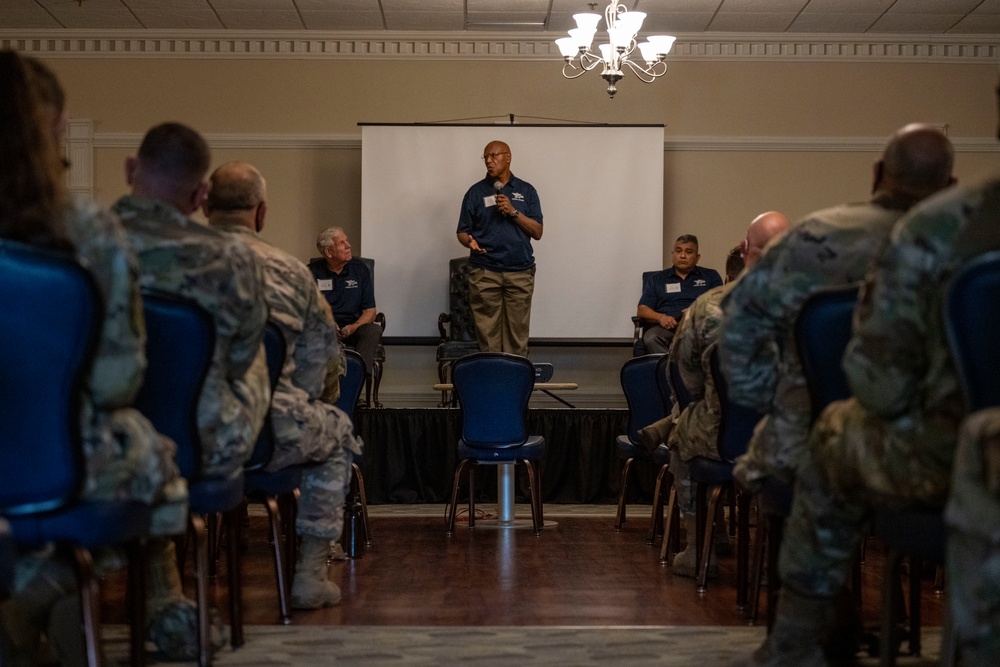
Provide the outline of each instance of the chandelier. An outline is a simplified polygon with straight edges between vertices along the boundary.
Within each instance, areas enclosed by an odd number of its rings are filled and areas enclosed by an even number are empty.
[[[644,12],[629,11],[617,0],[612,0],[605,10],[604,16],[609,43],[599,45],[600,56],[590,50],[601,16],[595,13],[581,13],[573,15],[578,27],[569,31],[569,37],[564,37],[555,41],[565,61],[562,72],[565,78],[573,79],[602,65],[601,77],[607,81],[609,97],[613,98],[617,91],[616,83],[624,77],[624,68],[630,68],[642,82],[649,83],[666,73],[667,65],[664,61],[676,38],[672,36],[663,35],[649,36],[645,42],[636,43],[636,37],[646,16]],[[596,3],[591,3],[591,8],[596,7]]]

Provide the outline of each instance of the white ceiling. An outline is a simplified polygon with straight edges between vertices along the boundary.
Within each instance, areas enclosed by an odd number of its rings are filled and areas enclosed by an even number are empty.
[[[38,29],[141,30],[384,31],[459,31],[562,32],[573,26],[572,14],[590,10],[587,0],[0,0],[0,30]],[[1000,0],[623,0],[627,9],[647,12],[642,34],[703,32],[879,34],[1000,34]],[[595,11],[602,13],[609,0],[598,0]]]

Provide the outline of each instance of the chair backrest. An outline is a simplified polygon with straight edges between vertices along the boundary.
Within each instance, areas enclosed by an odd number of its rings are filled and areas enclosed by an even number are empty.
[[[860,285],[854,285],[823,290],[812,295],[804,303],[795,324],[795,338],[804,375],[810,396],[812,419],[816,419],[825,407],[834,401],[848,398],[852,395],[842,368],[842,358],[851,337],[853,313]]]
[[[713,345],[710,351],[710,369],[713,381],[720,403],[720,418],[718,440],[718,453],[721,460],[731,463],[738,457],[746,452],[755,427],[764,415],[751,408],[734,403],[729,398],[727,381],[722,371],[717,346]]]
[[[678,408],[681,412],[693,402],[693,398],[686,386],[680,373],[678,365],[676,361],[667,355],[665,359],[666,373],[661,375],[658,370],[658,379],[665,384],[664,378],[669,375],[670,381],[676,394]],[[669,385],[667,389],[669,401]]]
[[[339,387],[339,398],[334,404],[352,418],[364,386],[366,373],[363,359],[360,354],[353,350],[345,350],[347,362],[346,374],[340,378]]]
[[[997,378],[997,370],[1000,365],[1000,346],[997,342],[1000,332],[1000,250],[979,256],[956,273],[949,285],[944,304],[944,320],[950,347],[969,411],[1000,405],[1000,382]]]
[[[28,514],[57,508],[72,502],[83,487],[85,468],[79,430],[81,397],[101,325],[102,301],[89,273],[73,259],[10,241],[0,241],[0,418],[0,511],[4,514]]]
[[[264,344],[269,380],[272,396],[277,387],[287,355],[287,347],[285,338],[279,326],[272,321],[268,321],[265,327],[264,336]],[[262,469],[270,462],[275,448],[275,436],[269,410],[250,457],[244,467],[245,471],[254,471]]]
[[[669,411],[669,405],[665,405],[658,387],[657,372],[659,362],[666,355],[660,354],[649,354],[627,360],[620,369],[620,381],[629,411],[628,420],[628,438],[634,444],[641,443],[637,431],[665,417]]]
[[[453,341],[466,342],[475,342],[476,338],[473,318],[469,301],[468,280],[468,257],[460,257],[449,260],[449,310],[450,316],[449,339]]]
[[[369,272],[372,280],[374,284],[375,260],[372,258],[360,257],[356,257],[359,261],[365,265]]]
[[[454,387],[462,413],[462,439],[470,446],[481,448],[500,448],[518,446],[528,438],[526,423],[527,409],[535,378],[534,368],[527,358],[501,352],[481,352],[468,355],[454,362],[452,375]]]
[[[215,330],[213,318],[206,310],[192,300],[150,289],[143,289],[143,300],[147,334],[146,352],[147,366],[143,383],[134,405],[152,423],[156,430],[172,439],[177,446],[176,460],[181,476],[189,480],[198,480],[202,470],[202,446],[198,423],[198,406],[204,382],[211,365],[215,343]]]

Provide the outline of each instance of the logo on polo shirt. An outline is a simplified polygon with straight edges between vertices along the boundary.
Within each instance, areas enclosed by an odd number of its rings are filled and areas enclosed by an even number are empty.
[[[344,289],[358,288],[358,284],[357,280],[353,279],[347,279],[344,283]]]
[[[525,201],[524,195],[520,193],[514,192],[516,193],[512,193],[511,199],[514,201],[518,201],[522,202]]]
[[[694,282],[694,286],[697,287],[702,287],[706,285],[706,280],[704,279],[696,279]]]

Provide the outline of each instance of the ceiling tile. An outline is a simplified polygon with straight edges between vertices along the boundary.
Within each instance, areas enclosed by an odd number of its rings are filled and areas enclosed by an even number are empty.
[[[898,0],[811,0],[802,11],[802,15],[822,13],[827,14],[858,13],[870,14],[874,13],[881,14]]]
[[[219,10],[218,14],[226,28],[240,30],[297,30],[305,28],[296,10],[279,10],[275,11],[259,10]]]
[[[735,32],[784,32],[797,15],[790,13],[781,14],[777,13],[759,13],[719,12],[707,28],[710,31]]]
[[[66,28],[75,29],[97,28],[120,29],[137,29],[142,27],[129,10],[118,0],[89,0],[81,5],[74,0],[40,0],[40,4],[46,6],[51,14]]]
[[[37,6],[33,8],[9,7],[0,7],[0,25],[18,29],[58,28],[59,24],[57,20],[41,8]]]
[[[984,0],[972,13],[973,15],[980,14],[1000,14],[1000,0]]]
[[[381,0],[381,4],[384,11],[387,14],[391,12],[440,12],[449,11],[458,12],[461,16],[464,12],[464,4],[463,0]]]
[[[1000,14],[995,14],[977,15],[973,14],[968,16],[958,23],[948,31],[948,34],[987,34],[1000,33]]]
[[[223,26],[214,12],[204,9],[181,9],[172,6],[168,9],[158,9],[135,10],[136,15],[147,29],[162,30],[197,29],[218,29]]]
[[[719,11],[720,15],[724,13],[765,13],[778,14],[799,13],[809,0],[724,0]]]
[[[973,10],[983,0],[898,0],[888,10],[888,14],[922,14],[926,13],[933,14],[964,14]]]
[[[496,0],[467,0],[467,8],[469,13],[478,12],[523,12],[527,11],[547,13],[549,9],[549,0],[505,0],[501,3]]]
[[[465,30],[464,17],[462,12],[392,12],[386,11],[386,22],[388,30],[427,30],[431,31],[454,30]]]
[[[383,29],[382,17],[379,11],[307,11],[303,10],[301,14],[308,30],[340,31],[349,30],[357,30],[374,31]]]
[[[168,4],[160,0],[121,0],[122,3],[134,11],[140,10],[149,11],[160,11],[167,12],[178,9],[206,11],[212,11],[206,0],[172,0]]]
[[[706,30],[714,15],[710,12],[671,12],[661,14],[649,15],[643,23],[643,32],[651,34],[670,34],[680,32],[701,32]]]
[[[714,14],[722,4],[724,0],[638,0],[636,9],[651,14],[662,12],[708,12]]]
[[[380,12],[379,4],[379,0],[295,0],[295,4],[301,12],[310,11],[331,11],[340,12],[351,11]],[[415,0],[404,0],[412,3]]]
[[[854,13],[852,14],[800,14],[788,28],[788,32],[833,33],[865,33],[881,15],[877,13]]]
[[[872,27],[870,32],[939,33],[943,33],[959,22],[964,16],[960,14],[903,14],[885,13]]]
[[[211,5],[220,15],[224,12],[237,11],[245,11],[247,12],[256,10],[267,11],[295,11],[295,5],[293,0],[211,0]]]

